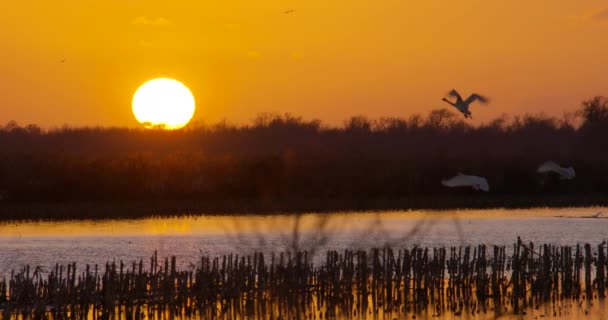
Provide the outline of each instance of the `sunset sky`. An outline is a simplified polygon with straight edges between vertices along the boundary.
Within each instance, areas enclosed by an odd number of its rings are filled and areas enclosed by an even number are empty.
[[[361,114],[374,118],[386,116],[407,116],[449,106],[440,100],[449,89],[455,88],[467,95],[474,91],[489,96],[492,100],[488,106],[472,105],[474,124],[505,114],[543,113],[559,116],[578,107],[581,100],[597,95],[608,95],[608,3],[604,0],[525,0],[503,1],[473,0],[449,1],[373,0],[258,0],[203,1],[199,0],[20,0],[3,2],[0,14],[0,124],[13,120],[21,124],[35,123],[45,127],[67,125],[138,126],[131,112],[131,98],[137,87],[145,81],[157,77],[171,77],[181,81],[191,89],[198,101],[194,121],[213,123],[223,119],[233,123],[247,123],[261,112],[290,113],[338,125],[349,116]]]

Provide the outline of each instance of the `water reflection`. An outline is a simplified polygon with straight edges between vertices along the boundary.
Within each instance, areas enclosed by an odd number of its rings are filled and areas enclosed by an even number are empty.
[[[269,256],[259,253],[245,257],[230,254],[219,258],[202,257],[199,264],[179,271],[175,258],[159,258],[156,254],[149,261],[130,264],[110,263],[100,267],[70,265],[56,266],[48,271],[30,267],[11,275],[9,281],[0,280],[0,319],[126,319],[242,319],[249,318],[272,319],[347,319],[378,318],[383,319],[430,318],[447,319],[458,317],[475,319],[502,318],[510,319],[533,315],[543,318],[583,318],[601,319],[606,308],[603,298],[606,292],[606,244],[598,245],[596,255],[592,254],[591,246],[561,247],[546,245],[537,247],[518,241],[511,255],[507,255],[504,247],[474,246],[432,249],[418,247],[396,251],[389,248],[361,251],[327,252],[323,264],[315,266],[309,262],[307,252],[273,254]]]
[[[0,224],[0,274],[5,274],[26,264],[52,266],[56,263],[103,264],[109,260],[132,261],[147,258],[157,251],[160,256],[175,255],[184,267],[197,260],[203,254],[214,256],[229,253],[273,252],[299,249],[320,252],[330,249],[337,250],[391,246],[396,247],[410,247],[416,244],[431,247],[470,244],[506,245],[511,243],[519,236],[526,241],[549,243],[560,245],[588,242],[598,242],[608,237],[608,219],[588,218],[599,212],[608,212],[605,208],[569,208],[565,209],[428,211],[350,213],[258,216],[209,216],[157,219],[125,220],[11,223]]]

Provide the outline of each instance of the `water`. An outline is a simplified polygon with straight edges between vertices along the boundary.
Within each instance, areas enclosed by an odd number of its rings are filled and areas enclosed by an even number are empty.
[[[289,215],[259,216],[213,216],[158,219],[19,223],[0,224],[0,277],[25,265],[50,267],[56,263],[101,264],[112,260],[128,262],[143,260],[147,263],[156,250],[160,257],[176,255],[179,268],[188,268],[197,263],[201,254],[218,255],[226,253],[235,253],[245,254],[254,250],[273,251],[296,249],[308,249],[321,253],[326,249],[365,248],[387,246],[449,246],[465,244],[511,245],[518,236],[527,241],[565,245],[589,242],[596,245],[608,237],[608,208],[569,208],[559,209],[424,211],[378,212],[324,215],[310,214],[297,216]],[[317,254],[315,259],[323,259],[323,254]]]
[[[568,245],[589,242],[595,245],[608,238],[608,208],[568,208],[562,209],[495,210],[427,211],[377,212],[323,215],[319,214],[259,216],[216,216],[129,220],[12,223],[0,224],[0,276],[7,276],[12,269],[18,269],[25,265],[50,267],[56,263],[62,264],[77,262],[81,271],[83,264],[102,264],[112,260],[128,262],[143,259],[148,267],[149,258],[157,250],[160,257],[176,255],[179,268],[186,269],[196,265],[202,254],[217,255],[232,253],[246,254],[254,250],[277,251],[304,249],[316,251],[315,259],[320,263],[325,249],[367,248],[387,245],[410,247],[416,245],[432,247],[467,244],[510,245],[519,237],[528,242]],[[549,305],[536,309],[529,309],[524,317],[507,313],[500,317],[507,319],[604,319],[607,311],[605,301],[597,300],[580,303],[564,300],[553,307]],[[492,319],[497,315],[490,313],[457,315],[450,313],[443,314],[439,319]],[[418,314],[418,318],[436,319],[431,310]]]

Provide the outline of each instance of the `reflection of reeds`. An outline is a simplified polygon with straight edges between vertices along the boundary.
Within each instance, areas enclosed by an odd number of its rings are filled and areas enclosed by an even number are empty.
[[[103,272],[96,265],[77,272],[76,265],[56,266],[45,275],[43,269],[26,267],[0,282],[0,306],[3,320],[21,316],[25,319],[41,319],[50,316],[56,319],[107,319],[117,315],[126,319],[157,317],[245,318],[254,316],[260,318],[358,318],[371,315],[401,317],[407,314],[468,314],[488,313],[499,315],[512,313],[521,314],[528,309],[545,305],[548,313],[557,314],[574,300],[580,305],[605,296],[607,263],[605,242],[593,249],[589,244],[575,247],[527,244],[518,239],[509,255],[505,247],[493,247],[490,251],[485,245],[447,248],[375,249],[368,251],[327,251],[324,264],[314,266],[307,251],[276,253],[269,256],[259,253],[247,256],[227,255],[220,258],[202,257],[197,266],[190,270],[177,270],[175,258],[160,260],[154,255],[145,271],[143,261],[126,265],[122,263],[107,263]]]

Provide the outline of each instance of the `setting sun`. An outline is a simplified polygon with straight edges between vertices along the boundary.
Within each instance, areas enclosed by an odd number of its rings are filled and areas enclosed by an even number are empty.
[[[133,114],[138,121],[147,128],[161,127],[165,129],[179,129],[186,125],[191,119],[194,113],[195,107],[194,97],[188,88],[180,82],[173,79],[165,78],[158,78],[146,82],[138,88],[133,97],[132,106]]]

